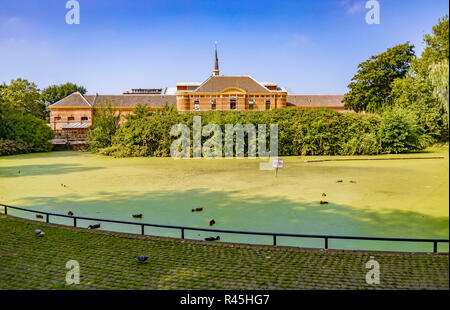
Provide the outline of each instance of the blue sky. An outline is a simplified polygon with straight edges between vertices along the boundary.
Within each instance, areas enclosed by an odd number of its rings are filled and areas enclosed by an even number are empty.
[[[172,86],[178,81],[203,81],[212,73],[214,41],[218,41],[221,74],[238,75],[250,75],[260,81],[274,81],[298,94],[335,94],[344,93],[360,62],[395,45],[409,41],[415,45],[418,55],[423,49],[422,38],[449,10],[448,0],[380,0],[381,20],[380,25],[368,25],[365,21],[365,1],[355,0],[278,1],[212,0],[204,1],[80,0],[80,25],[68,25],[65,21],[67,0],[0,0],[0,83],[20,77],[33,81],[41,88],[66,82],[73,82],[85,86],[89,93],[119,94],[132,88],[154,88]]]

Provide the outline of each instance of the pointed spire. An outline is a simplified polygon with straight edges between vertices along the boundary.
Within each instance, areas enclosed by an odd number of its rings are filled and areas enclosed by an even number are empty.
[[[215,41],[215,57],[214,64],[213,75],[219,75],[219,68],[217,52],[217,41]]]

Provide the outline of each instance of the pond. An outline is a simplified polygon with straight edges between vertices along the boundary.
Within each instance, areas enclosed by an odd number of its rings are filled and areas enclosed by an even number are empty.
[[[213,227],[218,229],[307,234],[325,234],[376,237],[449,238],[449,171],[448,150],[434,148],[420,154],[394,155],[389,157],[443,156],[444,159],[423,159],[364,161],[337,161],[306,163],[305,159],[326,158],[322,157],[285,157],[284,166],[275,178],[274,171],[259,169],[260,159],[196,159],[176,160],[169,158],[112,158],[84,152],[56,152],[0,157],[0,203],[40,210],[66,214],[70,209],[75,215],[139,222],[209,228],[210,219],[214,219],[216,223]],[[418,244],[370,241],[330,240],[329,248],[407,251],[431,251],[433,244]],[[220,234],[221,241],[264,244],[271,244],[271,236],[257,236]],[[277,244],[307,247],[323,247],[323,240],[284,238],[277,239]],[[102,229],[136,233],[140,233],[140,226],[102,223]],[[180,231],[148,227],[145,234],[179,237]],[[185,231],[185,238],[200,239],[217,235],[216,233]],[[8,214],[35,219],[34,215],[12,209]],[[52,222],[72,225],[70,219],[52,218]],[[448,251],[448,244],[439,244],[439,251]],[[92,223],[80,220],[78,226],[86,227]],[[144,214],[142,219],[132,218],[132,214]],[[195,208],[203,208],[203,212],[190,212]],[[321,205],[320,200],[327,200],[328,204]]]

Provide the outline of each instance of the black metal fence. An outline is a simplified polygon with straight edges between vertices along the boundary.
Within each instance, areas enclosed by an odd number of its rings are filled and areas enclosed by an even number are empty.
[[[405,238],[364,237],[356,236],[319,235],[298,234],[282,233],[256,232],[247,231],[225,230],[206,228],[200,228],[180,226],[156,224],[144,223],[125,221],[107,219],[103,219],[61,214],[35,210],[1,204],[0,205],[4,207],[4,214],[8,216],[8,209],[13,209],[44,215],[46,216],[46,222],[50,224],[50,216],[69,218],[73,218],[73,226],[77,228],[77,219],[84,220],[132,225],[137,225],[141,227],[141,234],[145,235],[145,227],[153,227],[175,229],[181,230],[181,239],[185,239],[184,235],[186,230],[193,231],[213,232],[222,233],[239,234],[265,236],[272,236],[273,240],[273,246],[277,245],[277,237],[288,237],[305,238],[324,239],[324,249],[329,249],[329,240],[356,240],[379,241],[406,242],[433,243],[433,253],[437,253],[437,247],[438,243],[449,243],[449,239],[427,239]]]

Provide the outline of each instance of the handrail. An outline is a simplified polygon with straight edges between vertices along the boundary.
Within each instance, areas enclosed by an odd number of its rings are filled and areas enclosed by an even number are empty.
[[[336,235],[319,235],[301,234],[283,233],[261,232],[216,229],[208,228],[202,228],[172,225],[158,224],[144,223],[107,219],[102,219],[96,218],[62,214],[36,210],[2,204],[0,202],[0,206],[4,206],[4,214],[7,215],[8,208],[34,213],[46,215],[46,222],[50,224],[49,217],[54,216],[68,218],[72,218],[74,221],[74,227],[77,227],[77,219],[95,221],[141,226],[141,234],[144,235],[144,227],[153,227],[175,229],[181,229],[181,239],[184,239],[184,231],[186,230],[238,234],[254,235],[273,236],[273,245],[276,245],[276,237],[287,237],[310,238],[315,238],[324,239],[325,243],[324,249],[328,249],[328,239],[351,240],[387,241],[406,242],[433,242],[433,253],[437,253],[437,243],[449,243],[449,239],[433,239],[403,238],[381,237],[344,236]]]

